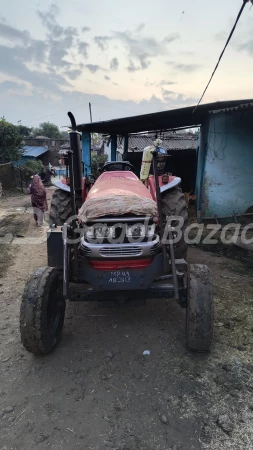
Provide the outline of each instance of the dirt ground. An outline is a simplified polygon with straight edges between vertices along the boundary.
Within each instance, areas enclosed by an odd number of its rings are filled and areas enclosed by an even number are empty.
[[[92,450],[114,449],[121,450],[179,450],[218,449],[253,450],[253,276],[244,264],[230,254],[230,258],[196,248],[189,248],[189,262],[206,263],[212,271],[214,282],[215,306],[215,330],[213,347],[210,354],[192,354],[186,351],[184,342],[185,312],[173,300],[149,301],[144,308],[104,309],[94,304],[68,304],[62,341],[52,354],[42,357],[36,357],[26,352],[20,343],[19,326],[20,299],[28,276],[37,267],[46,265],[46,244],[40,231],[35,227],[32,216],[29,212],[30,202],[29,197],[24,195],[0,198],[0,427],[0,450],[25,450],[44,449],[67,450],[83,449]],[[143,350],[150,350],[150,356],[143,356]],[[48,189],[48,198],[53,191]]]

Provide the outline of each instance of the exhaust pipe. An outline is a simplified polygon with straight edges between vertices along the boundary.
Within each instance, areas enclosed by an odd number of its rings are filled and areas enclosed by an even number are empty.
[[[70,147],[73,153],[73,181],[75,197],[76,209],[80,208],[82,205],[82,158],[81,154],[80,135],[76,128],[76,123],[74,115],[70,112],[67,113],[71,122],[70,141]]]

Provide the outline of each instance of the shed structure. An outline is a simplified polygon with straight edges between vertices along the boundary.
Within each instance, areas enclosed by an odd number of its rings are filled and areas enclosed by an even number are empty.
[[[209,218],[232,218],[236,214],[243,214],[253,208],[253,178],[251,173],[253,165],[253,99],[224,101],[200,105],[196,110],[194,106],[155,113],[78,125],[78,130],[82,132],[82,150],[86,173],[90,173],[91,162],[90,157],[91,138],[89,133],[96,132],[109,136],[111,148],[111,160],[116,160],[117,140],[120,135],[123,145],[123,160],[131,160],[132,153],[129,143],[133,134],[142,133],[152,133],[162,138],[164,133],[178,130],[182,128],[200,127],[200,138],[197,147],[196,177],[194,174],[195,192],[197,196],[197,215],[199,221]],[[192,171],[186,159],[181,157],[181,170]],[[183,184],[186,177],[182,177]],[[180,172],[175,174],[180,176]]]

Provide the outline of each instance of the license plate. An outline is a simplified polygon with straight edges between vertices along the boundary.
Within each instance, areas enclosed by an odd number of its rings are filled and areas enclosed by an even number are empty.
[[[111,271],[109,275],[108,273],[108,285],[118,285],[127,284],[131,283],[131,275],[129,271]]]

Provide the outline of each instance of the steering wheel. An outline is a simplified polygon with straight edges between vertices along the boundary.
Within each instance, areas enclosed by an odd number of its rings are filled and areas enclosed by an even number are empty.
[[[114,171],[134,171],[134,168],[130,162],[126,161],[116,161],[112,162],[106,162],[102,168],[101,167],[101,172]]]

